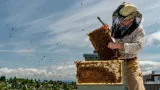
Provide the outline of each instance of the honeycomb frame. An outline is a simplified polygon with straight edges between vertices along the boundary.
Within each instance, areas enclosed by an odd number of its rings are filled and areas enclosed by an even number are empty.
[[[113,85],[117,84],[115,85],[119,84],[117,85],[123,84],[123,61],[121,60],[110,60],[108,61],[80,61],[74,62],[76,65],[76,84],[79,85],[98,85],[96,84],[101,85],[111,85],[115,84]],[[88,76],[91,80],[94,80],[90,78],[94,78],[92,77],[96,78],[96,75],[90,76],[86,75],[80,75],[79,77],[79,73],[84,71],[79,71],[80,68],[83,64],[85,68],[86,67],[88,67],[84,65],[89,65],[87,66],[90,67],[90,66],[93,67],[95,63],[96,64],[98,65],[94,67],[96,67],[99,68],[98,64],[102,66],[99,67],[103,68],[107,70],[107,68],[103,66],[113,67],[112,68],[112,69],[116,66],[114,66],[115,63],[119,64],[119,67],[116,67],[119,69],[116,69],[120,72],[119,73],[115,72],[115,70],[110,70],[109,73],[113,72],[112,73],[109,77],[106,75],[108,74],[105,74],[108,78],[111,78],[111,75],[114,75],[115,77],[113,80],[115,80],[116,77],[116,79],[118,81],[114,82],[110,82],[111,80],[110,79],[106,79],[106,80],[110,80],[110,81],[104,81],[100,82],[96,81],[98,82],[92,81],[94,82],[90,81],[91,82],[86,82],[82,80],[79,80],[85,77],[84,76],[86,77],[85,80]],[[98,75],[102,76],[101,74]],[[90,74],[91,75],[91,72],[93,74],[91,71]],[[82,78],[80,77],[83,76]],[[104,72],[106,73],[108,72]],[[84,74],[86,74],[85,72]],[[96,74],[98,74],[97,72]]]
[[[118,49],[113,49],[113,50],[107,47],[110,42],[113,42],[112,38],[111,38],[109,30],[104,29],[106,28],[100,27],[102,28],[99,28],[93,31],[88,34],[88,37],[91,42],[91,43],[93,46],[95,50],[98,54],[100,58],[100,60],[116,60],[120,57],[121,57],[120,53]]]

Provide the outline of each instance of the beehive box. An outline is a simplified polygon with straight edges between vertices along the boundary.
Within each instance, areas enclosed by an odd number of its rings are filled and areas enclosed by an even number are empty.
[[[123,78],[122,80],[123,75],[122,70],[122,60],[112,60],[108,61],[81,61],[75,62],[77,69],[77,76],[76,74],[77,80],[77,84],[123,84]]]
[[[76,82],[78,90],[127,90],[126,85],[125,67],[125,63],[123,61],[119,60],[108,60],[106,61],[79,61],[75,62],[77,71],[76,74]]]
[[[83,54],[83,58],[84,57],[86,61],[95,61],[100,60],[100,58],[97,53],[93,53],[91,54]]]

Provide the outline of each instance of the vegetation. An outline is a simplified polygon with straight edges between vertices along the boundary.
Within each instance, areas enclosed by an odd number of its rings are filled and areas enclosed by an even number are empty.
[[[67,90],[73,90],[77,88],[76,85],[76,83],[74,82],[66,82],[58,81],[48,80],[44,80],[42,81],[38,79],[39,80],[33,79],[35,80],[31,79],[26,79],[14,77],[12,79],[12,77],[8,79],[7,80],[5,76],[1,76],[0,79],[0,90],[8,90],[12,89],[25,90],[43,90],[41,89],[48,90],[58,90],[62,89]]]

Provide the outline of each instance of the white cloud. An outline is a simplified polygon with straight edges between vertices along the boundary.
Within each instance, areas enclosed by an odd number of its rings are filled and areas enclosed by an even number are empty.
[[[87,35],[86,34],[101,26],[101,23],[95,18],[98,16],[100,16],[105,23],[111,24],[111,16],[113,12],[117,7],[120,4],[124,1],[133,1],[131,0],[116,0],[116,2],[114,1],[106,0],[98,1],[98,2],[95,0],[93,1],[86,0],[79,2],[79,1],[64,12],[49,14],[48,16],[27,22],[24,23],[17,26],[22,26],[31,25],[31,27],[25,29],[27,32],[20,34],[23,36],[31,35],[35,33],[43,32],[41,29],[45,27],[45,31],[51,31],[47,33],[50,34],[56,33],[57,35],[53,37],[48,40],[44,41],[44,44],[51,44],[56,41],[63,44],[71,47],[75,46],[80,47],[92,47],[90,43],[86,43],[85,40],[87,37]],[[145,4],[141,2],[140,3],[140,4],[136,2],[134,2],[137,6],[142,7],[140,6]],[[38,5],[33,7],[36,8],[41,5],[45,2],[43,2]],[[64,17],[56,18],[56,17],[60,15],[64,15]],[[54,19],[59,19],[55,22],[53,22]],[[145,1],[145,3],[149,2],[150,1]],[[83,3],[81,6],[81,2]],[[80,30],[84,30],[83,32]],[[75,9],[76,7],[76,11]]]
[[[32,49],[28,50],[30,49],[24,49],[22,50],[0,50],[0,52],[11,52],[20,53],[24,52],[24,53],[28,52],[32,52],[36,51]]]
[[[158,32],[155,32],[151,34],[150,33],[147,37],[146,35],[146,45],[160,45],[160,31],[156,31]]]
[[[82,5],[80,4],[81,2],[79,1],[74,5],[64,12],[56,13],[49,14],[48,16],[27,22],[22,22],[24,23],[20,22],[24,20],[19,20],[18,28],[19,27],[26,27],[28,24],[31,27],[24,29],[27,32],[21,32],[21,34],[17,33],[18,36],[22,36],[22,37],[30,35],[41,32],[44,32],[42,29],[45,29],[45,33],[46,32],[49,31],[47,34],[52,34],[54,33],[59,34],[53,37],[49,40],[44,41],[43,43],[47,44],[51,44],[56,41],[59,42],[63,41],[62,42],[62,44],[72,47],[74,46],[77,47],[90,47],[90,44],[86,43],[85,40],[87,37],[86,33],[87,34],[97,28],[101,26],[101,24],[97,19],[96,17],[98,16],[102,17],[104,21],[107,21],[107,23],[111,23],[111,17],[113,10],[124,0],[110,1],[103,0],[97,2],[97,0],[91,1],[87,0],[89,1],[84,0]],[[16,18],[15,17],[11,17],[5,21],[12,23],[14,22]],[[37,8],[43,4],[44,2],[40,3],[33,7],[36,8]],[[64,15],[63,17],[59,18],[56,17],[60,15]],[[23,17],[25,18],[20,18],[25,20],[28,17]],[[57,21],[53,22],[54,19],[58,19]],[[21,13],[17,15],[23,15],[23,13]],[[20,11],[24,9],[22,9],[17,10]],[[30,12],[30,14],[34,14],[32,13]],[[75,9],[76,7],[76,11]]]
[[[50,67],[42,68],[44,69],[36,68],[20,68],[14,69],[4,68],[0,68],[0,76],[2,75],[6,75],[8,77],[15,76],[23,78],[39,78],[44,79],[61,80],[75,80],[76,78],[76,67],[74,63],[75,62],[67,62],[64,64],[54,65]],[[153,71],[160,72],[159,67],[160,69],[160,62],[150,61],[138,61],[140,62],[140,66],[143,73],[143,75],[148,74],[152,73],[150,72]],[[49,68],[50,70],[46,69]]]
[[[144,26],[147,27],[153,25],[155,22],[159,21],[160,17],[159,19],[159,14],[157,14],[157,11],[159,11],[160,7],[158,7],[160,3],[160,1],[159,0],[155,0],[154,2],[150,0],[139,0],[141,1],[133,0],[128,0],[135,4],[138,8],[138,9],[142,14],[144,18]],[[145,28],[147,29],[149,28]]]
[[[75,65],[72,63],[66,62],[65,66],[64,64],[58,65],[54,65],[50,67],[46,67],[44,68],[43,66],[43,69],[37,68],[19,68],[15,69],[5,68],[7,67],[3,68],[0,68],[0,76],[3,75],[8,76],[6,77],[11,77],[15,76],[21,78],[36,78],[45,79],[60,80],[74,80],[75,78],[75,73],[76,73],[75,69]],[[50,70],[47,69],[52,69]]]
[[[6,7],[7,9],[9,17],[3,22],[9,23],[13,23],[12,24],[20,26],[18,25],[21,24],[22,24],[26,22],[30,15],[32,15],[36,13],[35,11],[40,7],[46,2],[46,0],[42,0],[39,2],[38,0],[32,1],[25,1],[17,0],[16,4],[14,1],[6,1],[5,5],[8,7]]]
[[[139,56],[139,60],[142,61],[146,61],[155,60],[159,60],[159,58],[160,54],[158,53],[141,53]]]
[[[117,0],[117,2],[113,1],[109,1],[103,0],[104,1],[99,1],[99,2],[92,5],[91,7],[90,5],[82,6],[84,5],[77,7],[80,8],[82,7],[82,9],[77,9],[79,10],[73,11],[71,10],[72,13],[62,18],[57,22],[53,24],[50,25],[50,28],[52,31],[53,32],[49,34],[58,33],[58,35],[50,40],[49,43],[53,43],[55,41],[61,42],[63,44],[68,46],[77,47],[91,47],[91,44],[88,42],[86,42],[86,38],[88,38],[87,34],[92,31],[100,27],[101,25],[101,23],[97,20],[97,16],[100,16],[104,22],[109,23],[111,23],[111,16],[113,12],[113,10],[124,0]],[[111,3],[110,4],[106,5],[107,3]],[[91,0],[90,2],[92,2]],[[88,2],[89,4],[89,1]],[[112,7],[114,8],[111,8]],[[85,31],[82,31],[83,30]]]
[[[46,49],[47,50],[52,50],[58,48],[58,46],[56,45],[52,45],[52,46]]]
[[[41,76],[46,77],[50,75],[48,73],[45,69],[41,70],[33,68],[22,68],[14,69],[4,68],[0,68],[0,75],[4,75],[9,77],[13,77],[14,76],[26,78],[27,77],[31,78],[32,77],[36,77]],[[53,74],[52,74],[53,76],[55,75]]]
[[[59,49],[57,50],[52,51],[55,53],[63,53],[72,54],[72,53],[70,49]]]
[[[31,25],[31,27],[24,30],[28,31],[19,35],[25,36],[30,35],[31,35],[35,33],[43,32],[41,29],[45,27],[46,30],[44,31],[51,31],[47,34],[59,33],[58,35],[54,37],[49,40],[43,42],[48,42],[44,44],[51,44],[56,41],[59,42],[63,41],[62,44],[70,46],[74,46],[83,47],[89,46],[90,48],[90,44],[85,44],[84,40],[88,37],[87,36],[86,34],[101,26],[100,22],[95,18],[98,16],[100,16],[104,22],[111,24],[111,16],[113,12],[117,7],[120,4],[124,1],[129,1],[134,2],[131,0],[118,0],[114,1],[106,0],[102,0],[97,2],[97,0],[92,1],[86,0],[81,1],[77,1],[77,3],[70,7],[69,8],[69,9],[64,12],[56,13],[52,13],[47,16],[36,19],[29,22],[22,22],[17,25],[20,27],[28,25]],[[141,9],[142,9],[142,6],[146,6],[149,10],[153,9],[143,4],[145,3],[149,3],[150,1],[148,0],[147,1],[135,2],[134,3]],[[27,13],[33,14],[33,10],[31,11],[30,12],[30,7],[28,11],[27,9],[27,12],[22,9],[15,10],[18,12],[23,11],[23,13],[19,13],[18,15],[22,16]],[[42,2],[35,5],[34,6],[35,2],[33,3],[31,8],[35,8],[35,9],[39,7],[45,3],[45,1]],[[13,22],[17,21],[17,19],[18,18],[13,17],[9,17],[11,18],[7,19],[8,22]],[[156,3],[159,3],[159,1],[157,0],[154,2],[154,6],[157,7]],[[64,17],[56,18],[56,17],[60,15],[64,15]],[[54,19],[59,19],[55,22],[53,22]],[[16,5],[20,5],[19,3],[23,3],[24,2],[20,2]],[[144,15],[148,17],[148,14],[144,14]],[[84,28],[84,32],[80,31]],[[28,10],[28,6],[24,8],[26,9],[27,8]],[[26,17],[22,18],[20,19],[26,19],[24,18]],[[13,20],[12,18],[16,19],[16,20]],[[83,3],[81,6],[81,2]]]
[[[151,74],[152,71],[160,72],[159,67],[160,69],[160,62],[158,61],[138,61],[140,62],[140,66],[143,73],[144,74]]]

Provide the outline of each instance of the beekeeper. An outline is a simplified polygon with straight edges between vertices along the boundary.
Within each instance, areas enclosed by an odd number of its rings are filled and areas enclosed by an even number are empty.
[[[115,40],[115,42],[110,42],[108,45],[109,48],[114,49],[118,49],[122,56],[122,57],[118,58],[123,60],[126,62],[127,80],[127,86],[129,90],[145,90],[143,82],[143,78],[141,70],[139,66],[139,62],[138,61],[137,56],[140,52],[144,46],[145,36],[144,29],[143,29],[141,24],[142,22],[142,14],[138,11],[137,10],[136,6],[130,3],[125,2],[121,4],[113,13],[112,19],[113,19],[111,28],[110,26],[106,24],[102,26],[107,29],[111,29],[111,35]]]

